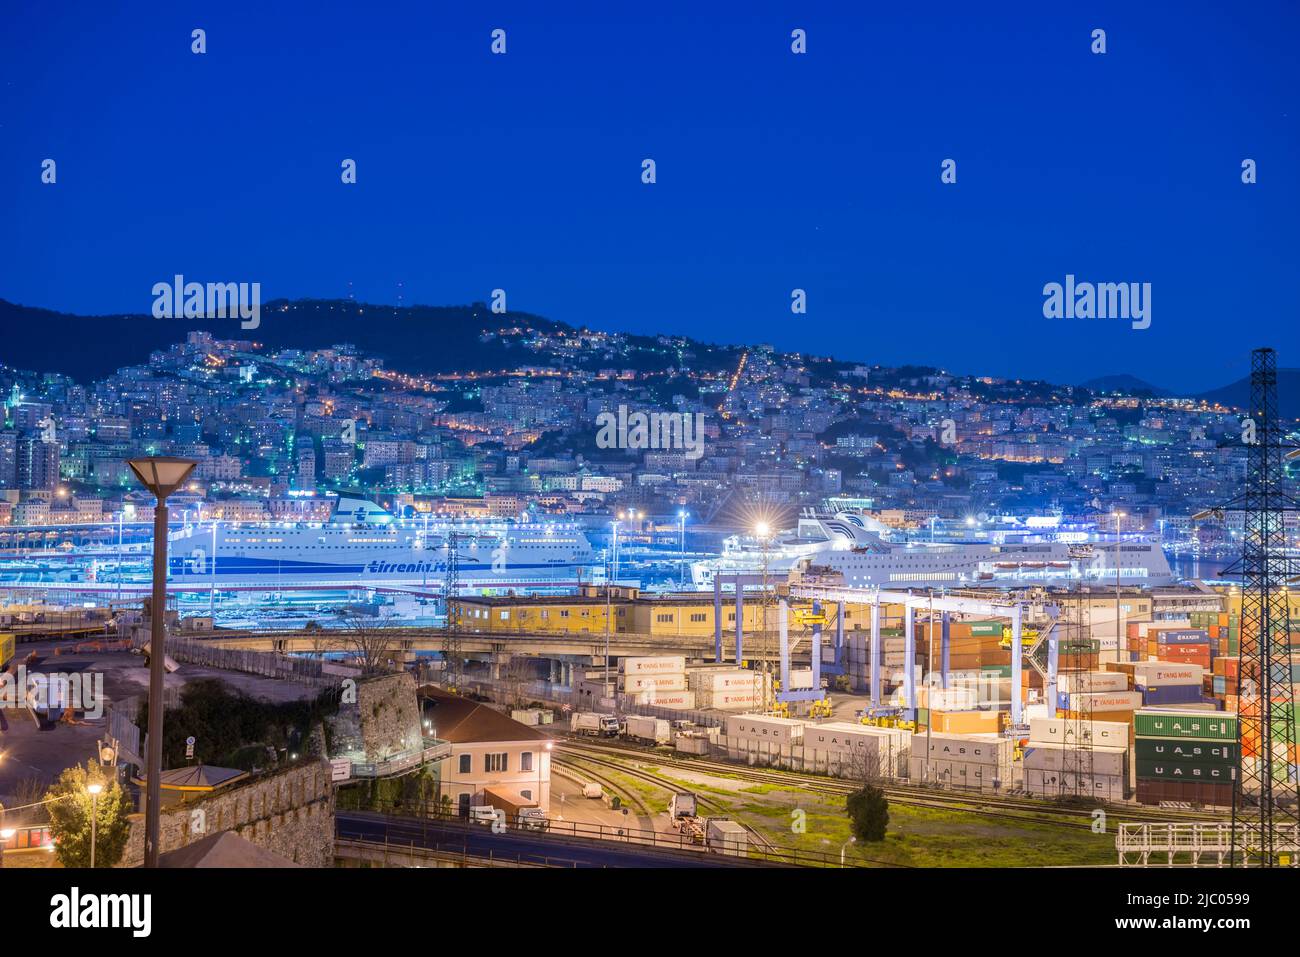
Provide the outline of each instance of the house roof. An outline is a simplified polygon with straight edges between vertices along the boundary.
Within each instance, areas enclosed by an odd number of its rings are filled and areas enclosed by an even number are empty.
[[[200,764],[163,771],[159,780],[159,786],[163,789],[186,791],[211,791],[244,779],[249,776],[247,772],[237,769],[224,768]],[[144,776],[133,778],[138,783],[144,783]]]
[[[425,703],[423,714],[433,722],[432,736],[456,744],[550,740],[551,736],[532,727],[521,723],[484,704],[448,694],[440,689],[426,687],[420,690]]]
[[[159,866],[165,868],[296,868],[301,866],[251,842],[230,831],[222,831],[180,848],[162,853],[159,859]]]

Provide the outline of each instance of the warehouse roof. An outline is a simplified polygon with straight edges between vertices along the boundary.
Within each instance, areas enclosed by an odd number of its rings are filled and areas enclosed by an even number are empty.
[[[421,689],[421,695],[425,702],[425,716],[433,721],[433,735],[439,739],[455,744],[490,742],[540,741],[551,740],[551,736],[513,719],[489,706],[430,687]]]

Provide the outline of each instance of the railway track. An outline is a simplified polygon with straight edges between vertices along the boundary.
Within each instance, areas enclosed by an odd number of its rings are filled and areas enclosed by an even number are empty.
[[[633,806],[639,816],[653,819],[654,813],[643,799],[633,791],[615,781],[607,774],[592,769],[589,765],[593,763],[601,763],[611,766],[618,766],[613,762],[594,761],[590,758],[572,756],[563,759],[557,755],[552,758],[557,765],[569,768],[590,778],[613,794],[618,795],[620,799]]]
[[[659,789],[672,793],[681,790],[681,783],[670,779],[607,757],[600,757],[584,754],[580,759],[585,762],[598,765],[650,784]],[[702,810],[714,812],[704,816],[724,816],[728,809],[715,799],[697,794],[696,799]],[[745,827],[751,843],[766,851],[775,851],[779,849],[766,836],[751,828]],[[633,796],[633,800],[643,808],[648,807],[639,796]],[[621,793],[626,792],[625,788],[615,788]],[[647,815],[653,818],[655,813],[651,812]]]
[[[882,786],[890,800],[905,805],[945,810],[963,810],[989,817],[1026,823],[1036,823],[1091,830],[1093,825],[1092,808],[1057,805],[1035,799],[948,792],[917,786],[891,784]],[[562,746],[565,750],[651,762],[660,767],[740,779],[754,783],[793,787],[816,793],[844,796],[858,789],[855,783],[810,774],[700,759],[669,756],[647,748],[566,741]],[[1203,822],[1223,817],[1213,812],[1180,811],[1108,806],[1107,814],[1126,822],[1138,823]]]

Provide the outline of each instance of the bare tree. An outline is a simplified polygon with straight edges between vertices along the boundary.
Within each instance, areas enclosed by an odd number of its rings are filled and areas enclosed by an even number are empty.
[[[340,613],[342,642],[358,659],[363,674],[368,675],[394,670],[400,658],[399,640],[395,634],[392,620],[362,615],[350,609]]]
[[[501,691],[502,703],[515,707],[522,707],[528,703],[526,687],[531,675],[531,660],[520,655],[511,655],[510,659],[501,669]]]

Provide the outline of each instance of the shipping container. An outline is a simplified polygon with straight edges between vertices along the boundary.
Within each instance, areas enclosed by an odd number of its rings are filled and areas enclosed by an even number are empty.
[[[686,668],[686,660],[684,656],[661,656],[657,657],[632,657],[624,658],[620,661],[619,668],[620,674],[627,675],[663,674],[685,673]]]
[[[694,709],[696,705],[695,694],[689,691],[665,691],[656,689],[644,692],[636,697],[643,699],[641,703],[650,706],[674,709]]]
[[[1230,783],[1215,783],[1202,781],[1159,779],[1137,779],[1135,795],[1137,802],[1148,805],[1155,805],[1167,802],[1191,804],[1201,806],[1231,807],[1233,800],[1234,785]]]
[[[698,693],[708,691],[750,691],[761,690],[766,676],[761,673],[744,670],[688,672],[687,681],[690,688]]]
[[[1141,694],[1144,707],[1197,703],[1201,701],[1202,695],[1202,687],[1198,684],[1190,685],[1166,685],[1136,688]]]
[[[1121,692],[1129,691],[1129,677],[1121,672],[1103,671],[1060,673],[1057,677],[1057,692],[1066,694],[1073,693]]]
[[[1065,795],[1087,796],[1101,800],[1119,801],[1124,799],[1127,793],[1127,774],[1088,774],[1074,771],[1033,769],[1026,767],[1024,775],[1024,787],[1031,794],[1046,797],[1059,797]]]
[[[748,835],[744,827],[738,823],[727,819],[709,818],[706,825],[706,846],[709,850],[729,856],[743,857],[747,855]]]
[[[1034,718],[1029,721],[1030,731],[1029,743],[1061,743],[1076,742],[1119,747],[1127,747],[1131,734],[1131,726],[1126,722],[1067,720],[1053,717],[1049,718]]]
[[[939,734],[996,734],[1001,730],[1004,712],[996,710],[968,710],[966,711],[932,711],[929,716],[930,720],[929,724],[931,732]]]
[[[1166,709],[1155,710],[1143,709],[1134,714],[1135,729],[1138,737],[1170,738],[1183,738],[1234,741],[1238,740],[1237,715],[1225,713]]]
[[[699,708],[715,710],[752,712],[757,709],[761,709],[764,703],[764,697],[760,692],[730,691],[701,691],[696,693],[696,704]]]
[[[1011,763],[1014,746],[1011,739],[992,734],[941,734],[932,732],[928,734],[920,733],[913,736],[912,753],[928,754],[930,761],[944,760],[968,763],[1007,765]]]
[[[1136,692],[1102,692],[1090,694],[1070,694],[1066,707],[1068,711],[1112,711],[1135,710],[1141,706],[1141,695]]]
[[[667,720],[659,718],[634,715],[628,715],[625,719],[625,728],[624,733],[627,737],[641,741],[656,744],[669,744],[671,731],[670,724]]]
[[[1134,752],[1137,760],[1226,765],[1237,765],[1241,750],[1236,742],[1218,742],[1181,738],[1151,738],[1143,737],[1135,740]]]
[[[732,737],[771,741],[780,744],[796,744],[801,742],[805,722],[792,719],[761,715],[748,714],[744,715],[728,716],[725,720],[726,735]]]
[[[1158,662],[1134,662],[1131,667],[1134,685],[1144,687],[1174,685],[1201,685],[1205,668],[1195,663]]]
[[[1128,746],[1120,747],[1097,745],[1082,748],[1071,745],[1045,743],[1032,745],[1026,750],[1023,763],[1026,770],[1069,771],[1080,774],[1103,775],[1128,775]]]
[[[1163,760],[1139,759],[1135,761],[1136,774],[1138,778],[1206,781],[1211,782],[1231,782],[1236,780],[1236,770],[1234,766]]]
[[[1156,639],[1158,644],[1180,645],[1209,643],[1209,633],[1204,630],[1197,629],[1195,630],[1163,630],[1158,632]]]
[[[909,781],[915,784],[935,784],[947,787],[981,790],[994,790],[1008,787],[1011,782],[1011,768],[1009,764],[1004,765],[943,759],[927,761],[919,755],[913,755],[908,762]]]
[[[673,740],[675,750],[679,752],[701,755],[707,755],[710,750],[710,741],[705,735],[678,733]]]
[[[638,674],[619,677],[619,690],[631,694],[639,693],[647,690],[666,691],[686,691],[686,677],[682,674]]]

